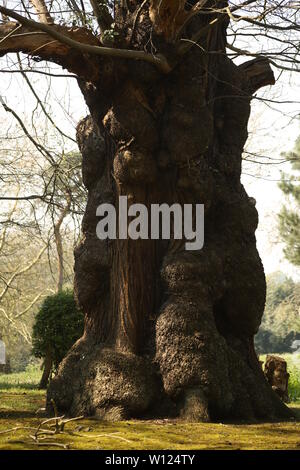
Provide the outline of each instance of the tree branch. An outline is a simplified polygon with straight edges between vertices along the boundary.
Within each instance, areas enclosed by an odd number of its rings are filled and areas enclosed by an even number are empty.
[[[49,24],[53,24],[54,22],[50,14],[44,1],[45,0],[30,0],[30,2],[34,7],[38,15],[39,21],[42,23]]]
[[[183,44],[179,44],[178,49],[179,54],[183,55],[187,53],[193,46],[197,44],[199,40],[206,36],[212,28],[221,23],[228,20],[228,17],[232,16],[232,13],[242,8],[255,2],[257,0],[246,0],[239,5],[236,5],[230,8],[228,7],[226,8],[216,9],[211,12],[215,14],[215,17],[205,26],[193,35],[190,41]]]
[[[57,292],[61,292],[63,287],[64,273],[64,264],[63,249],[62,238],[60,230],[62,224],[65,218],[68,214],[70,210],[72,200],[71,193],[69,189],[67,189],[66,194],[66,204],[64,208],[63,208],[57,221],[54,225],[54,235],[58,258],[58,273]]]
[[[80,28],[72,29],[56,25],[50,25],[36,22],[20,15],[11,10],[4,7],[0,7],[0,12],[14,19],[30,30],[32,35],[34,31],[41,31],[47,34],[49,41],[49,37],[55,39],[55,41],[47,42],[46,37],[35,39],[35,43],[39,42],[39,46],[33,44],[32,37],[22,40],[16,41],[15,35],[9,36],[10,43],[6,40],[0,41],[0,51],[9,52],[25,51],[31,53],[38,51],[38,55],[51,57],[51,50],[53,55],[57,55],[66,56],[70,49],[76,50],[85,53],[107,57],[137,60],[142,60],[153,64],[163,72],[168,73],[171,69],[165,57],[159,54],[155,56],[144,51],[140,51],[102,47],[91,44],[92,43],[98,42],[97,38],[89,33],[86,29]],[[0,27],[0,36],[6,36],[12,31],[12,22],[8,30],[8,23]],[[80,37],[80,42],[71,37]],[[8,46],[13,40],[13,45]],[[47,46],[47,53],[44,52]],[[13,23],[15,28],[17,26]]]
[[[137,10],[135,16],[132,28],[132,32],[131,33],[129,44],[132,44],[133,39],[135,35],[137,24],[138,21],[144,7],[148,1],[149,0],[143,0],[143,1]]]
[[[78,60],[78,55],[74,54],[71,47],[55,40],[50,35],[35,28],[30,27],[13,22],[10,22],[0,25],[0,57],[11,52],[21,52],[62,65],[77,76],[81,76],[88,75],[91,80],[94,76],[99,78],[99,64],[88,64],[88,67],[83,66],[84,59],[81,54],[80,60]],[[98,39],[93,36],[93,34],[82,28],[69,28],[65,26],[55,25],[44,25],[36,23],[56,31],[64,37],[75,37],[80,43],[99,44]]]
[[[246,62],[240,65],[239,69],[243,70],[247,77],[250,85],[250,90],[252,94],[262,87],[275,84],[275,78],[268,59],[263,57],[259,57],[252,60]]]
[[[45,251],[48,245],[45,245],[40,251],[33,261],[31,262],[26,266],[20,269],[13,273],[7,282],[5,286],[0,294],[0,300],[2,300],[7,291],[10,287],[15,278],[27,272],[28,271],[38,262]]]
[[[94,0],[90,0],[91,5],[93,9],[94,14],[96,18],[101,31],[102,33],[106,30],[110,29],[111,26],[113,22],[113,19],[109,12],[108,8],[105,1]]]
[[[21,74],[26,82],[31,91],[41,108],[44,114],[56,130],[64,137],[76,143],[76,140],[64,133],[55,123],[49,113],[48,113],[44,104],[39,97],[36,91],[31,82],[26,74],[23,69],[22,63],[19,54],[17,54],[18,62],[20,69]]]

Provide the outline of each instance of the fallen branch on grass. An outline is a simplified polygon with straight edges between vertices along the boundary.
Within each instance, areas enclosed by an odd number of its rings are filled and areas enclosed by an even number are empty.
[[[37,427],[29,426],[17,426],[0,432],[0,434],[14,433],[20,430],[25,430],[34,431],[34,434],[29,434],[29,438],[34,442],[29,441],[29,443],[40,446],[50,446],[61,447],[66,449],[69,448],[69,444],[64,444],[57,442],[52,441],[42,442],[41,441],[50,437],[54,436],[58,434],[63,434],[64,432],[65,425],[70,422],[80,420],[84,418],[84,415],[73,418],[65,418],[64,415],[60,416],[57,415],[57,409],[55,404],[53,400],[51,400],[54,411],[55,416],[41,421]],[[22,443],[28,444],[28,441],[18,441]],[[49,428],[55,428],[53,429],[48,429],[43,426],[49,426]]]
[[[121,436],[120,436],[113,434],[109,434],[105,433],[101,434],[91,434],[87,435],[81,434],[75,431],[76,432],[72,432],[71,430],[70,434],[73,435],[80,437],[93,439],[99,437],[103,437],[114,438],[122,440],[128,443],[132,443],[133,442],[129,440]]]
[[[49,440],[49,438],[53,437],[57,435],[67,434],[70,436],[75,436],[93,439],[103,437],[118,439],[131,444],[131,441],[121,436],[119,436],[113,433],[92,434],[86,435],[76,431],[71,431],[65,432],[65,424],[72,422],[82,420],[84,415],[72,418],[65,418],[65,415],[59,416],[58,415],[56,406],[53,400],[51,402],[53,407],[55,416],[50,418],[45,419],[40,422],[37,427],[29,426],[17,426],[0,432],[2,434],[19,431],[20,430],[27,430],[31,431],[28,437],[31,438],[27,441],[17,441],[24,444],[29,444],[39,446],[51,446],[60,447],[68,450],[71,445],[60,443],[56,441]],[[48,439],[46,442],[45,439]]]

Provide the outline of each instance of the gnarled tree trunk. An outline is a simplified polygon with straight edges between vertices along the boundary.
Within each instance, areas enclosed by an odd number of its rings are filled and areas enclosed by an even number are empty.
[[[203,42],[203,49],[220,52],[210,55],[198,47],[192,48],[170,74],[163,76],[150,65],[140,62],[119,65],[113,64],[105,91],[102,82],[93,86],[81,85],[92,114],[78,125],[78,142],[83,155],[83,175],[89,194],[83,225],[84,239],[75,254],[76,291],[80,305],[86,314],[85,334],[65,359],[58,375],[51,384],[49,395],[61,407],[73,414],[86,413],[109,417],[112,408],[118,407],[121,417],[153,415],[182,415],[191,420],[221,419],[229,416],[242,418],[288,416],[288,412],[273,393],[263,376],[253,347],[253,337],[259,326],[265,303],[265,278],[254,235],[257,224],[257,212],[240,182],[242,150],[246,140],[251,96],[260,86],[272,83],[273,76],[265,61],[253,61],[241,67],[235,66],[225,55],[224,24]],[[205,246],[200,252],[186,252],[183,243],[176,241],[133,240],[101,241],[96,238],[96,208],[100,203],[109,202],[117,205],[118,195],[127,195],[131,203],[196,203],[205,203]],[[135,46],[141,48],[148,38],[140,26]],[[203,19],[198,17],[190,28],[203,27]],[[150,21],[146,16],[144,21],[146,32]]]
[[[266,60],[256,59],[238,67],[225,55],[227,16],[208,7],[226,7],[227,1],[187,2],[194,5],[205,4],[207,14],[191,16],[194,11],[180,0],[147,2],[127,2],[127,8],[117,7],[115,21],[118,34],[114,47],[150,53],[147,60],[131,60],[82,55],[81,62],[75,52],[66,56],[63,46],[57,61],[78,74],[80,86],[90,110],[90,115],[78,124],[78,144],[83,156],[83,179],[89,193],[83,224],[83,238],[75,253],[75,289],[79,304],[85,313],[85,332],[61,364],[58,375],[52,380],[48,392],[48,400],[53,399],[59,409],[73,414],[99,415],[103,417],[180,416],[192,421],[232,418],[285,418],[291,414],[265,380],[254,349],[253,338],[259,327],[265,303],[265,279],[263,267],[256,247],[255,232],[258,220],[256,208],[241,183],[241,155],[246,140],[251,98],[254,92],[262,86],[274,83],[274,77]],[[127,195],[129,203],[142,203],[149,207],[151,203],[201,203],[205,205],[205,244],[201,251],[185,251],[185,240],[122,240],[100,241],[96,235],[96,209],[100,203],[109,202],[116,205],[120,195]],[[184,41],[178,42],[178,38],[200,40],[200,46]]]

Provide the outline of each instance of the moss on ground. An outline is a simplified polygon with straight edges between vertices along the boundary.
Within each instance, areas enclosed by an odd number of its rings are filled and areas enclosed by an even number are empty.
[[[300,450],[300,402],[291,405],[298,416],[299,420],[293,422],[252,424],[188,424],[177,421],[166,420],[150,421],[127,421],[116,423],[107,423],[89,419],[67,423],[64,433],[49,437],[41,442],[50,444],[37,446],[29,436],[35,433],[34,429],[44,418],[36,414],[36,410],[43,407],[45,403],[45,393],[37,390],[20,389],[17,391],[4,389],[0,390],[0,433],[8,429],[22,427],[22,429],[0,435],[0,449],[18,450],[31,449],[60,449],[53,443],[68,445],[70,449],[137,450],[143,449],[150,450],[167,449],[172,450],[213,449],[296,449]],[[33,429],[23,429],[28,427]]]

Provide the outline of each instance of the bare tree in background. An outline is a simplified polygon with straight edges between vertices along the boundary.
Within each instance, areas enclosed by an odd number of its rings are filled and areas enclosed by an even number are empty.
[[[82,186],[80,172],[81,158],[79,152],[64,152],[58,138],[55,151],[48,142],[52,138],[55,142],[58,137],[71,139],[60,130],[46,110],[47,104],[37,94],[35,86],[25,74],[19,56],[18,58],[19,70],[36,102],[33,116],[27,116],[26,120],[6,104],[6,100],[1,99],[2,105],[7,113],[7,124],[2,126],[0,153],[0,184],[1,218],[0,288],[4,290],[0,298],[0,329],[5,338],[13,361],[16,348],[15,336],[19,336],[20,340],[30,348],[31,342],[31,329],[34,315],[44,297],[63,288],[63,283],[73,284],[73,265],[70,255],[78,236],[78,228],[83,212],[82,207],[85,197],[85,191]],[[48,121],[54,130],[54,136],[45,136]],[[43,115],[45,119],[45,130],[41,125]],[[2,132],[9,128],[8,135]],[[40,106],[41,112],[36,112]]]

